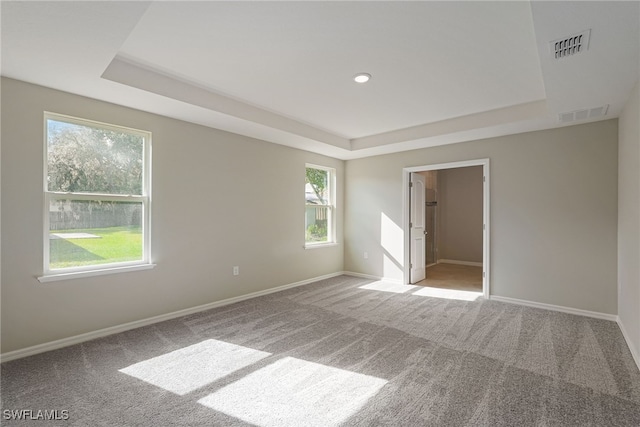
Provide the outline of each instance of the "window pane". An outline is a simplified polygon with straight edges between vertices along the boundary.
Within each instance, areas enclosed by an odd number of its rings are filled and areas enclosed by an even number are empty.
[[[306,210],[306,243],[319,242],[328,242],[328,221],[330,212],[328,207],[307,205]]]
[[[143,187],[143,156],[144,138],[136,134],[68,123],[55,120],[47,119],[48,168],[47,187],[49,191],[85,193],[123,194],[142,195]]]
[[[329,172],[326,170],[317,169],[308,167],[306,170],[306,185],[305,187],[306,203],[314,205],[324,205],[329,204]]]
[[[143,206],[142,202],[117,202],[66,200],[51,200],[49,214],[50,224],[50,269],[56,269],[101,264],[143,260],[143,241],[142,228]]]

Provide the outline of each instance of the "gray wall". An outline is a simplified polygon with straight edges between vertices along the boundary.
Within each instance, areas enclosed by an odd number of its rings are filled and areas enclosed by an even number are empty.
[[[402,253],[392,256],[381,240],[381,229],[391,229],[392,238],[386,236],[384,240],[402,241],[402,168],[474,159],[491,158],[491,294],[612,314],[617,314],[616,282],[617,277],[617,119],[599,122],[386,155],[347,161],[345,196],[345,270],[378,276],[401,278]],[[370,255],[368,259],[362,258],[365,251]]]
[[[618,227],[618,279],[619,283],[618,296],[619,317],[635,354],[637,363],[640,363],[640,125],[640,83],[638,83],[632,93],[619,119],[619,163],[618,180],[619,184]]]
[[[438,251],[440,259],[483,263],[483,170],[482,166],[460,168],[446,169],[438,171],[438,208],[439,228]]]
[[[2,79],[2,193],[2,300],[1,311],[2,353],[95,330],[295,282],[343,270],[343,237],[342,233],[344,162],[323,156],[158,116],[9,79]],[[152,270],[46,283],[36,281],[43,268],[43,110],[150,131],[153,135],[152,256],[158,267]],[[338,246],[304,251],[305,162],[336,168],[337,174]],[[240,265],[240,276],[232,276],[233,265]]]

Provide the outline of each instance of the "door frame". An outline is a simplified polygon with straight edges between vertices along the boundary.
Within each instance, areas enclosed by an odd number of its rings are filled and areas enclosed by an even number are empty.
[[[409,267],[409,283],[415,283],[426,278],[426,244],[427,240],[426,233],[426,180],[425,176],[418,173],[410,173],[409,178],[412,185],[410,185],[409,208],[409,234],[410,238]],[[421,242],[422,250],[422,265],[416,265],[413,261],[416,254],[411,252],[411,248],[416,249],[416,227],[423,229],[418,235]],[[421,198],[422,202],[421,206],[417,203],[412,203],[419,195],[417,188],[417,181],[421,181],[422,187],[422,193]],[[414,277],[417,269],[421,270],[420,279]]]
[[[410,205],[410,189],[409,185],[411,173],[435,170],[449,169],[473,166],[483,166],[483,280],[483,296],[486,300],[490,298],[490,162],[489,158],[471,160],[409,167],[403,168],[403,223],[404,245],[404,257],[403,284],[409,284],[410,280],[410,231],[409,227]]]

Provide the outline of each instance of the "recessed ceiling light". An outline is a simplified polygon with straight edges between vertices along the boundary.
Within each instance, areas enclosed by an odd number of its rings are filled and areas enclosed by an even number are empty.
[[[360,83],[365,83],[369,81],[371,77],[371,75],[367,73],[357,73],[353,78],[355,82]]]

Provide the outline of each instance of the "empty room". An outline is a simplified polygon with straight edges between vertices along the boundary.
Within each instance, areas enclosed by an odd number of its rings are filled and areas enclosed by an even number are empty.
[[[640,426],[640,1],[401,2],[289,1],[4,1],[0,1],[0,190],[0,387],[0,425],[111,426]]]

